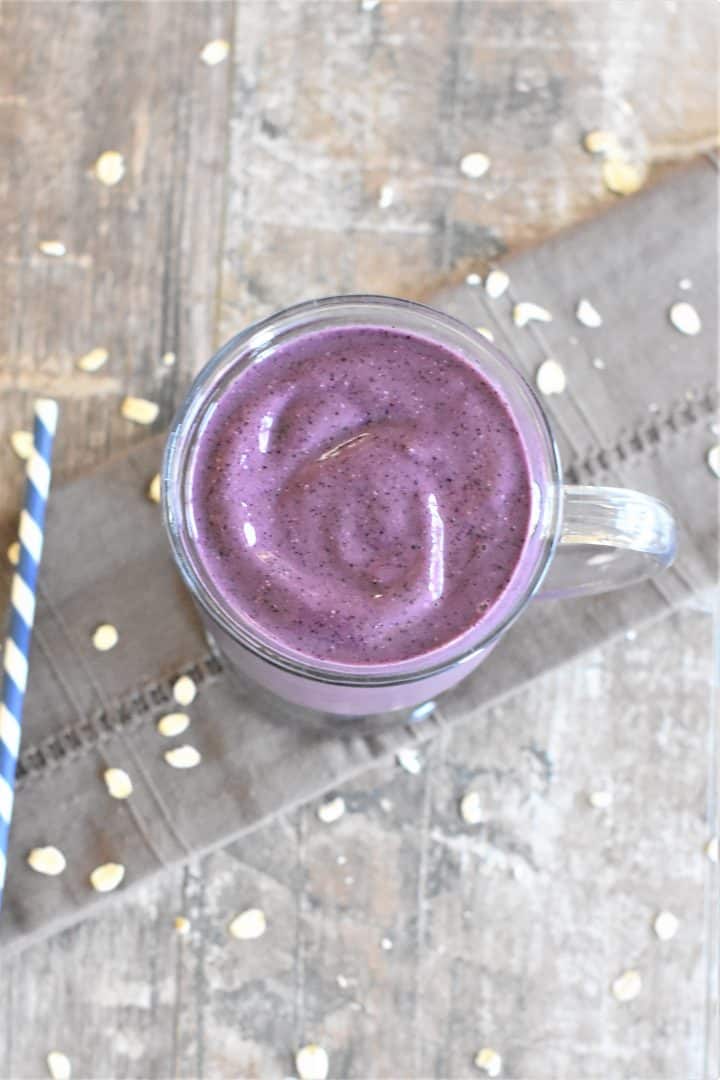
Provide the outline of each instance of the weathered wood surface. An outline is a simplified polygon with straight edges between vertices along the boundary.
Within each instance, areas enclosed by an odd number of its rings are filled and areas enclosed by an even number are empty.
[[[144,888],[126,903],[33,949],[3,970],[5,991],[0,1031],[0,1075],[16,1078],[41,1076],[45,1051],[56,1047],[70,1054],[79,1077],[280,1077],[293,1075],[293,1049],[311,1038],[328,1048],[334,1077],[471,1077],[473,1053],[486,1044],[503,1053],[506,1077],[534,1080],[547,1077],[701,1078],[706,957],[703,929],[703,883],[712,868],[703,853],[711,640],[709,615],[690,611],[538,682],[524,700],[495,709],[430,745],[422,774],[413,777],[393,765],[375,769],[343,791],[349,811],[336,825],[322,825],[311,806],[281,819],[245,840]],[[267,912],[268,933],[256,942],[230,939],[226,925],[239,910],[258,905]],[[638,1000],[621,1006],[609,993],[612,979],[629,967],[640,970],[645,984]],[[456,803],[469,788],[480,792],[487,821],[473,830],[460,821]],[[652,918],[667,907],[682,920],[676,939],[662,944],[651,931]],[[601,788],[615,792],[611,810],[591,809],[586,795]],[[172,918],[182,912],[193,922],[187,938],[175,935]]]
[[[578,148],[583,129],[622,128],[644,156],[655,146],[690,141],[714,128],[718,6],[712,2],[383,2],[369,12],[353,2],[13,3],[2,6],[3,275],[0,362],[0,516],[16,510],[21,478],[5,436],[29,421],[32,397],[46,390],[63,398],[57,471],[67,477],[144,434],[118,417],[126,391],[157,399],[166,424],[189,379],[216,343],[257,315],[310,295],[359,289],[423,297],[448,278],[597,210],[612,199],[602,188],[598,164]],[[421,776],[379,768],[344,792],[351,812],[335,826],[321,826],[310,807],[144,890],[132,901],[3,965],[0,1076],[42,1076],[47,1049],[65,1049],[80,1077],[285,1076],[296,1045],[312,1037],[329,1048],[334,1076],[469,1077],[474,1050],[487,1043],[502,1053],[510,1077],[701,1077],[703,1066],[705,810],[710,662],[709,615],[691,611],[539,682],[527,697],[463,726],[432,746]],[[256,902],[269,913],[269,934],[254,944],[233,943],[225,932],[230,915]],[[116,188],[102,188],[89,173],[95,158],[107,148],[124,152],[129,173]],[[646,984],[638,1001],[620,1007],[608,992],[609,981],[630,965],[641,969]],[[489,818],[475,833],[457,818],[456,799],[471,785],[480,790]],[[649,929],[653,913],[666,905],[682,919],[677,939],[661,945]],[[463,179],[457,161],[472,149],[489,153],[492,169],[480,182]],[[74,360],[95,345],[110,349],[109,365],[95,377],[75,372]],[[206,40],[233,40],[233,60],[210,69],[197,58]],[[616,794],[612,811],[591,810],[585,794],[610,783]],[[70,254],[54,261],[36,252],[39,241],[62,239]],[[190,937],[175,936],[171,917],[181,911],[193,920]],[[382,185],[394,188],[391,206],[377,205]],[[166,350],[178,354],[174,369],[159,364]]]
[[[56,453],[59,480],[87,468],[147,432],[120,417],[119,406],[125,393],[158,400],[165,425],[186,386],[191,358],[207,357],[211,349],[218,291],[230,94],[228,66],[206,67],[197,56],[208,39],[232,36],[233,9],[224,3],[40,3],[6,3],[1,6],[0,69],[6,87],[0,98],[2,164],[0,198],[3,244],[3,277],[0,306],[0,516],[18,508],[22,475],[8,447],[8,433],[30,423],[33,397],[46,392],[60,398],[63,413]],[[124,154],[127,176],[115,187],[100,185],[91,172],[96,159],[106,150]],[[111,353],[107,365],[94,376],[77,371],[76,359],[97,346]],[[37,246],[44,241],[61,241],[68,251],[64,259],[42,255]],[[160,363],[163,353],[176,352],[179,361],[172,369]]]

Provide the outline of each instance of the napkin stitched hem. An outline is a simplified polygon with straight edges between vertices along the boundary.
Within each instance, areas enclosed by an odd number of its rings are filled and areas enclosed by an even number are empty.
[[[150,681],[146,686],[91,713],[42,740],[23,748],[18,762],[17,786],[20,790],[49,769],[94,750],[102,741],[117,733],[131,731],[148,718],[155,718],[174,703],[172,687],[179,677],[187,674],[198,686],[220,677],[225,669],[218,654],[205,652],[161,680]],[[649,420],[640,422],[629,431],[620,431],[611,446],[591,448],[583,457],[571,462],[564,470],[564,480],[573,484],[595,480],[604,473],[611,472],[615,463],[622,464],[659,451],[664,443],[677,441],[713,416],[717,407],[717,389],[708,384],[702,391],[688,391],[685,398],[674,402],[661,413],[653,414]]]
[[[699,425],[714,417],[718,404],[718,389],[710,383],[702,389],[689,388],[684,399],[677,400],[664,409],[652,414],[649,420],[639,423],[629,431],[622,429],[610,445],[590,447],[582,456],[578,455],[564,468],[564,480],[573,484],[595,480],[597,476],[612,471],[614,467],[635,461],[644,455],[659,452],[665,444],[675,442],[684,435],[689,434]]]
[[[41,741],[22,749],[18,762],[16,788],[21,790],[47,770],[95,750],[100,743],[116,734],[131,732],[143,722],[160,716],[175,704],[172,688],[180,676],[188,676],[200,687],[219,678],[225,672],[220,658],[215,653],[208,653],[195,661],[184,665],[171,675],[161,680],[152,681],[142,688],[100,709],[57,732],[51,734]]]

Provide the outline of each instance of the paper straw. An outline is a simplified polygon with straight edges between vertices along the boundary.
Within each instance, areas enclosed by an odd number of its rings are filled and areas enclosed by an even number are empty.
[[[27,681],[28,664],[35,605],[37,577],[42,552],[46,504],[50,485],[52,452],[58,413],[57,402],[42,398],[35,403],[34,416],[33,449],[27,463],[24,507],[21,513],[19,531],[20,559],[12,580],[10,607],[10,624],[3,656],[3,679],[0,700],[0,907],[2,902],[9,834],[13,806],[15,775],[20,742],[23,703]]]

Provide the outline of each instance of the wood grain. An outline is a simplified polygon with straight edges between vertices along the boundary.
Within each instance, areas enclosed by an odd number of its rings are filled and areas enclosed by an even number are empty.
[[[0,1025],[0,1075],[17,1079],[41,1076],[47,1049],[63,1049],[72,1057],[77,1077],[280,1077],[292,1075],[294,1049],[316,1039],[330,1052],[332,1075],[362,1078],[471,1077],[473,1056],[482,1044],[495,1047],[505,1060],[505,1077],[616,1077],[703,1077],[703,1010],[708,960],[703,922],[703,886],[714,868],[704,856],[706,748],[712,662],[712,619],[704,612],[688,611],[536,682],[524,701],[508,703],[455,728],[429,746],[421,775],[411,776],[393,764],[375,768],[343,790],[348,812],[332,827],[321,823],[310,805],[178,873],[169,873],[95,919],[32,949],[3,971],[8,989]],[[234,942],[226,931],[231,917],[249,906],[262,906],[269,922],[266,936],[254,942]],[[622,1006],[610,995],[610,982],[629,966],[639,969],[645,982],[639,1000]],[[468,789],[480,792],[485,821],[473,829],[460,820],[457,802]],[[664,944],[652,933],[652,918],[667,907],[681,919],[678,937]],[[592,809],[587,794],[603,789],[615,794],[610,810]],[[192,921],[188,937],[176,936],[172,919],[181,912]]]
[[[353,3],[283,2],[244,3],[235,56],[237,73],[220,328],[225,339],[250,319],[283,305],[322,294],[371,291],[425,299],[444,279],[459,277],[507,250],[535,241],[614,202],[602,183],[600,163],[581,148],[583,133],[599,127],[618,131],[640,165],[650,162],[654,145],[690,142],[715,130],[714,72],[717,67],[717,11],[710,2],[688,4],[600,2],[385,2],[364,13]],[[490,171],[480,180],[465,179],[458,168],[462,156],[478,149],[491,157]],[[377,205],[382,186],[392,187],[394,200],[386,210]]]
[[[160,401],[162,426],[212,347],[261,313],[313,295],[358,289],[420,297],[506,251],[542,237],[610,203],[597,163],[579,148],[583,130],[605,126],[621,132],[640,160],[650,161],[655,146],[691,141],[714,128],[718,6],[712,1],[388,2],[367,11],[346,0],[240,0],[236,3],[88,3],[10,3],[2,6],[3,276],[0,349],[0,519],[16,512],[21,480],[6,434],[27,424],[37,392],[58,394],[63,406],[57,473],[68,477],[145,433],[119,419],[119,401],[128,391]],[[292,1074],[294,1049],[311,1038],[328,1047],[333,1075],[353,1077],[466,1077],[481,1044],[500,1051],[507,1077],[703,1076],[706,942],[703,919],[706,742],[711,662],[710,615],[694,610],[537,682],[526,697],[462,725],[431,746],[420,777],[386,765],[345,789],[348,813],[335,827],[322,826],[311,806],[225,850],[150,884],[130,901],[4,965],[0,1074],[12,1079],[42,1075],[48,1049],[66,1050],[79,1077],[280,1077]],[[254,904],[267,910],[269,933],[257,943],[234,943],[225,932],[231,916]],[[116,188],[103,189],[91,175],[92,163],[107,148],[124,153],[128,175]],[[613,977],[629,965],[641,969],[645,986],[638,1001],[621,1007],[608,992]],[[487,820],[473,832],[459,820],[456,801],[470,786],[481,793]],[[668,906],[682,919],[677,939],[662,945],[649,928],[655,910]],[[74,359],[96,345],[110,349],[109,365],[96,377],[77,373]],[[457,162],[472,149],[489,153],[492,168],[480,182],[463,178]],[[206,40],[232,40],[233,61],[209,69],[197,57]],[[608,785],[615,791],[613,809],[601,813],[587,806],[587,791]],[[63,240],[69,255],[54,262],[36,251],[47,238]],[[171,919],[181,911],[193,921],[189,937],[175,936]],[[394,189],[390,207],[377,205],[384,184]],[[168,349],[179,357],[172,370],[158,363]]]
[[[58,478],[68,477],[148,433],[120,417],[120,401],[127,392],[160,402],[157,430],[168,422],[193,367],[211,351],[218,279],[230,89],[228,65],[211,68],[200,62],[199,52],[209,39],[232,36],[233,9],[225,3],[39,3],[2,5],[2,69],[12,93],[0,103],[3,173],[2,203],[4,247],[0,347],[0,461],[5,480],[0,491],[0,517],[16,510],[22,477],[8,447],[7,434],[30,423],[33,397],[46,392],[61,400],[62,416],[56,453]],[[106,149],[123,153],[127,172],[120,184],[106,188],[93,177],[93,164]],[[107,348],[111,358],[98,376],[83,375],[75,369],[75,360],[95,346]],[[51,258],[38,252],[40,242],[59,239],[68,250],[64,258]],[[177,353],[178,365],[169,369],[160,363],[165,351]]]

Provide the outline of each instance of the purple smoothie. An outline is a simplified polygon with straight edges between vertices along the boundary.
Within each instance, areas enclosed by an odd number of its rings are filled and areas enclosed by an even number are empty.
[[[478,626],[508,587],[527,542],[531,512],[531,482],[525,446],[506,404],[477,368],[441,344],[422,337],[380,327],[352,326],[314,332],[275,348],[272,354],[240,373],[223,394],[200,435],[191,480],[191,502],[199,558],[227,606],[277,645],[306,656],[345,664],[372,665],[392,663],[429,654]]]

